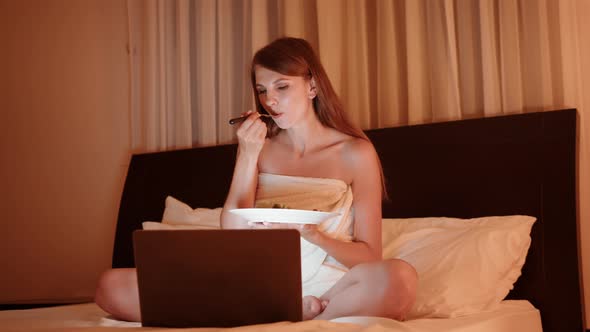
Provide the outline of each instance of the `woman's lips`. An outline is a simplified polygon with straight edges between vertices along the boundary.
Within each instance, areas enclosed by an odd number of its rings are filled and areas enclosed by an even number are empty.
[[[277,113],[270,110],[267,110],[267,111],[273,118],[277,118],[281,116],[283,114],[281,113]]]

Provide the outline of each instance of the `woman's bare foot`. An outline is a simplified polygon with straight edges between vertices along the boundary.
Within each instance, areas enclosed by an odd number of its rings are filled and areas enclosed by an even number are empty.
[[[322,301],[314,296],[305,296],[302,301],[303,313],[303,320],[310,320],[314,318],[318,315],[325,309],[327,305],[327,301]]]

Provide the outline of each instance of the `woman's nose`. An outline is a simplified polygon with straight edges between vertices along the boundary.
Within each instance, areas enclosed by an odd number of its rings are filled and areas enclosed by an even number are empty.
[[[265,103],[267,106],[271,106],[276,105],[277,101],[275,96],[274,95],[274,94],[267,93],[267,94],[266,98]]]

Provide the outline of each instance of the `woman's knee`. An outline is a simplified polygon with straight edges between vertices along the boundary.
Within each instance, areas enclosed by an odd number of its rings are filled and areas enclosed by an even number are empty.
[[[135,274],[133,269],[109,269],[101,274],[99,278],[95,294],[95,303],[104,310],[110,313],[116,312],[119,306],[118,304],[123,298],[134,295],[136,286],[134,283],[135,279]]]
[[[399,320],[403,320],[413,305],[415,301],[417,285],[417,274],[414,268],[408,263],[402,260],[396,259],[392,259],[382,261],[359,264],[350,270],[354,278],[359,281],[364,288],[367,294],[371,294],[373,306],[369,309],[373,315],[391,318]]]
[[[386,261],[388,265],[388,269],[391,276],[393,280],[407,286],[416,286],[418,278],[417,272],[413,266],[403,260],[397,259],[391,259]]]
[[[389,276],[388,291],[387,290],[388,295],[385,302],[388,309],[388,316],[395,319],[403,320],[408,312],[410,311],[415,301],[418,281],[418,276],[415,268],[405,261],[398,259],[385,260]]]
[[[120,282],[120,273],[116,270],[108,269],[110,270],[105,271],[100,275],[95,293],[95,301],[98,306],[106,310],[113,297],[117,293],[115,289]]]

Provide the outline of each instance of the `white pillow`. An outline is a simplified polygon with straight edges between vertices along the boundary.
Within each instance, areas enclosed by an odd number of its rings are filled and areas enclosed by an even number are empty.
[[[213,228],[220,228],[220,217],[222,208],[217,208],[213,209],[203,208],[192,209],[189,205],[178,200],[171,196],[167,196],[165,203],[165,208],[162,220],[162,223],[167,224],[178,224],[203,226]]]
[[[186,224],[170,224],[159,222],[150,221],[146,221],[142,223],[142,228],[145,230],[164,230],[195,229],[201,230],[214,229],[219,229],[219,227],[214,227],[198,225]]]
[[[416,303],[407,318],[439,317],[444,318],[460,316],[495,308],[506,296],[520,275],[530,244],[530,234],[531,228],[536,219],[531,216],[514,216],[486,217],[470,219],[436,218],[383,219],[383,258],[399,258],[411,264],[417,271],[419,278]]]
[[[222,208],[217,208],[213,209],[203,208],[192,209],[189,205],[178,200],[171,196],[167,196],[165,203],[165,208],[161,224],[160,222],[146,221],[142,223],[143,229],[148,229],[152,230],[159,229],[220,229],[220,217]]]

